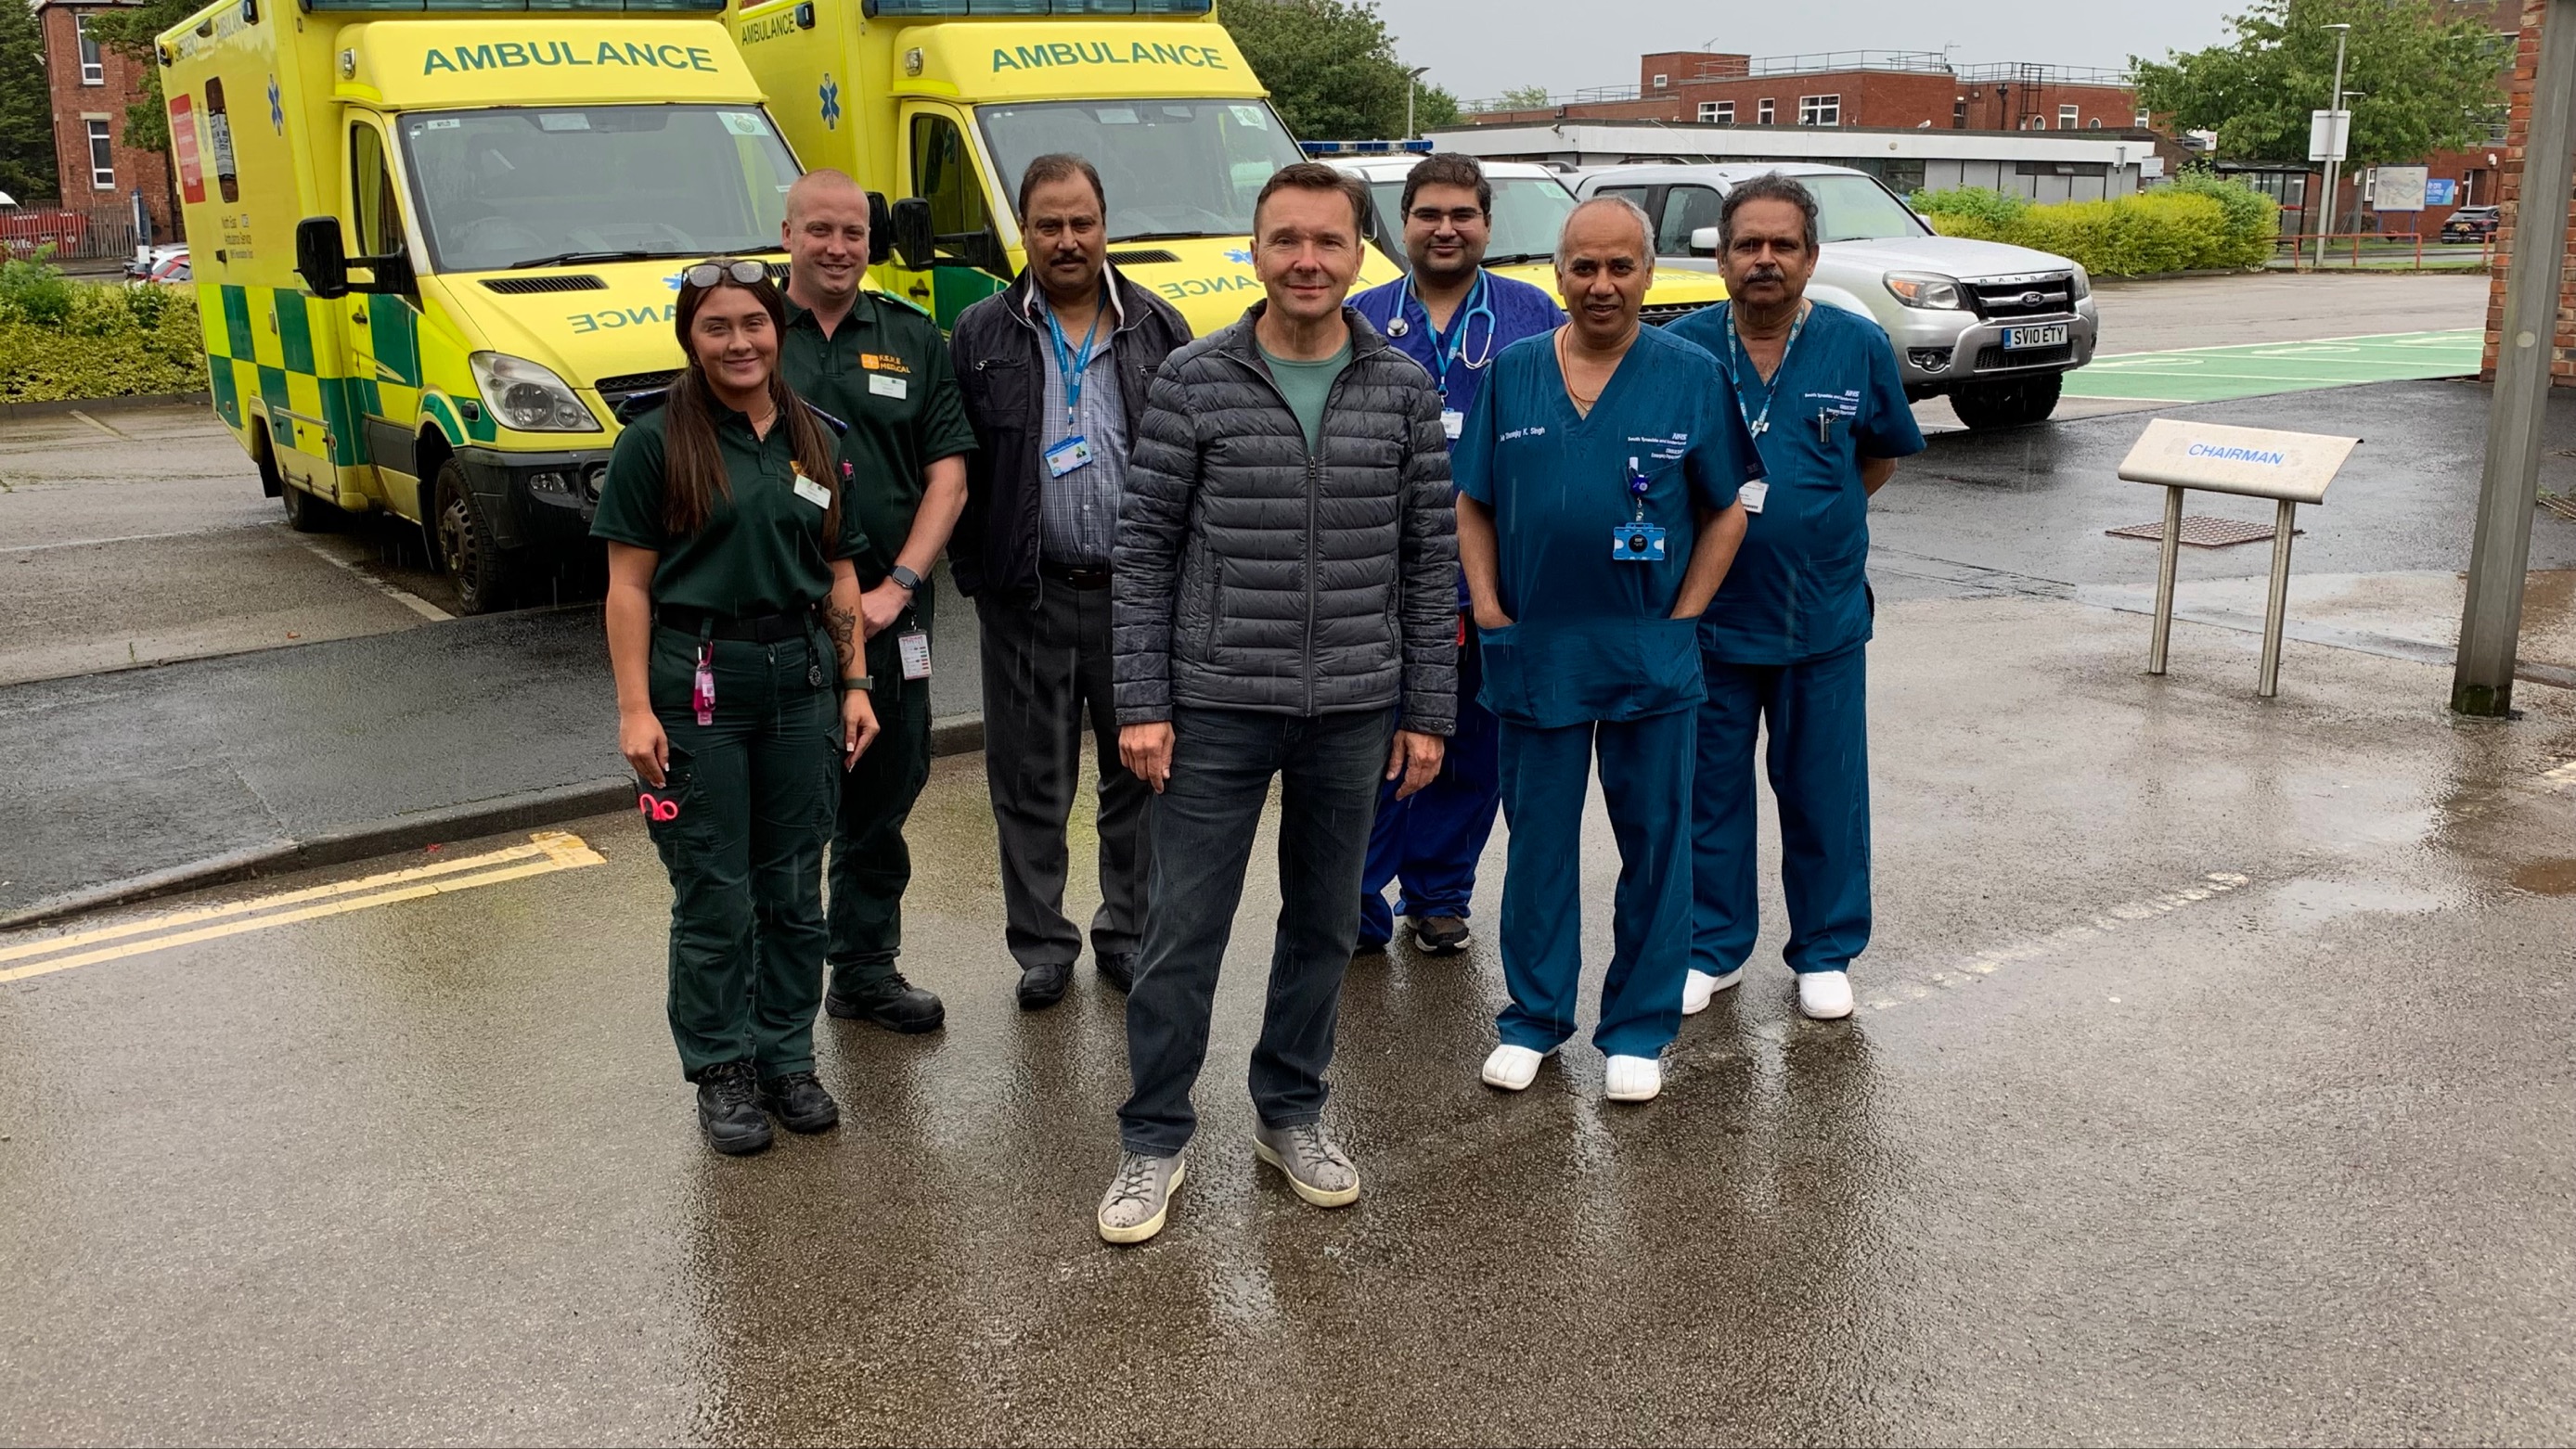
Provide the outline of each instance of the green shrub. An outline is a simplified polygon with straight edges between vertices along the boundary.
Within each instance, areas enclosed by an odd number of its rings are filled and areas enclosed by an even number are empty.
[[[69,301],[52,324],[29,320],[10,303],[0,311],[0,404],[199,391],[206,387],[206,368],[196,296],[191,289],[151,285],[95,285],[64,282],[56,276]]]
[[[2278,207],[2271,199],[2238,184],[2202,174],[2188,174],[2167,186],[2118,199],[2039,206],[2020,198],[1978,188],[1916,193],[1911,202],[1941,234],[2010,243],[2065,256],[2099,275],[2133,276],[2182,271],[2259,267],[2271,254]]]
[[[0,321],[19,321],[41,326],[60,326],[76,305],[74,286],[41,258],[36,259],[14,258],[0,264]]]

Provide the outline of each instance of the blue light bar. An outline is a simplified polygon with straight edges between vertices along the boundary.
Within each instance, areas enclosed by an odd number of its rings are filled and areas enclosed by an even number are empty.
[[[1436,144],[1430,139],[1395,141],[1310,141],[1302,143],[1302,149],[1308,156],[1415,154],[1430,154]]]
[[[869,18],[1013,17],[1046,16],[1149,16],[1170,15],[1197,16],[1209,14],[1214,0],[864,0],[863,15]]]

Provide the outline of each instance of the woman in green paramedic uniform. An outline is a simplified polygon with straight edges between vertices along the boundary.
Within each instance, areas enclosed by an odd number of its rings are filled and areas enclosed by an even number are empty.
[[[832,424],[797,398],[777,368],[785,308],[762,263],[720,258],[685,271],[675,321],[688,364],[659,407],[632,421],[617,440],[591,531],[606,542],[611,576],[605,620],[619,703],[619,747],[639,778],[639,805],[674,885],[667,1011],[686,1077],[697,1085],[699,1124],[718,1153],[754,1153],[770,1144],[769,1112],[794,1132],[824,1131],[838,1122],[837,1106],[813,1074],[812,1027],[821,996],[826,934],[820,891],[822,849],[833,825],[839,780],[878,733],[855,633],[861,599],[851,559],[867,546],[845,493]]]

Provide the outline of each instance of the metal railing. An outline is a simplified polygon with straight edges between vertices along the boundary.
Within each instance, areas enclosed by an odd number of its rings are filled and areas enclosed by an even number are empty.
[[[2444,243],[2437,234],[2429,238],[2420,232],[2329,232],[2321,263],[2327,269],[2421,270],[2429,263],[2436,266],[2463,266],[2469,264],[2472,254],[2466,243]],[[2286,261],[2301,272],[2319,268],[2318,238],[2314,234],[2296,235],[2285,232],[2275,238],[2275,263]],[[2496,258],[2496,238],[2492,232],[2479,239],[2474,255],[2478,266],[2491,268]]]
[[[1851,71],[1865,71],[1934,74],[1951,74],[1953,69],[1946,55],[1940,52],[1862,51],[1810,53],[1756,58],[1749,62],[1748,74],[1754,78]]]

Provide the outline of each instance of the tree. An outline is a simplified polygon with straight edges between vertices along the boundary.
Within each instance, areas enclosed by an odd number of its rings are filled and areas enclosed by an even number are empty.
[[[2307,160],[2311,111],[2329,108],[2338,33],[2323,27],[2348,22],[2344,86],[2368,98],[2354,103],[2347,158],[2354,166],[2419,162],[2435,151],[2467,148],[2485,141],[2489,126],[2503,118],[2513,41],[2470,19],[2445,19],[2434,0],[2259,0],[2233,20],[2234,42],[2188,54],[2170,52],[2163,63],[2133,57],[2141,109],[2169,117],[2173,130],[2216,130],[2219,154],[2234,161],[2303,162]]]
[[[52,197],[57,192],[57,170],[50,99],[39,24],[24,0],[0,0],[0,189],[22,202],[38,197]]]
[[[91,33],[103,47],[113,49],[135,62],[141,80],[127,109],[122,139],[127,146],[167,154],[170,144],[160,70],[154,50],[155,37],[204,9],[204,0],[146,0],[141,5],[106,7],[89,11]]]
[[[1256,72],[1292,133],[1303,139],[1388,139],[1404,136],[1410,80],[1372,0],[1224,0],[1218,15]],[[1454,96],[1439,87],[1425,85],[1412,95],[1417,127],[1454,123],[1459,110]]]
[[[1544,109],[1549,107],[1551,98],[1548,88],[1544,85],[1529,85],[1504,89],[1499,98],[1502,103],[1502,109],[1514,110],[1529,109]]]

